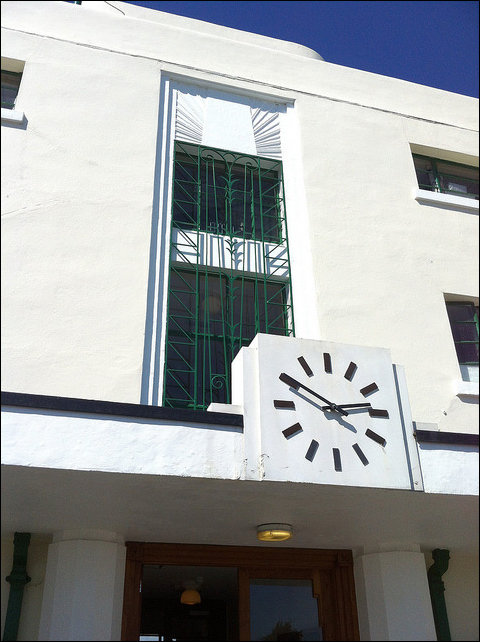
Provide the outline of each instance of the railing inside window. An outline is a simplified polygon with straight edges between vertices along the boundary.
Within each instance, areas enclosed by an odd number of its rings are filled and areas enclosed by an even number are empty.
[[[479,200],[479,170],[475,167],[454,163],[432,158],[414,154],[413,157],[419,188],[425,190],[432,191]]]

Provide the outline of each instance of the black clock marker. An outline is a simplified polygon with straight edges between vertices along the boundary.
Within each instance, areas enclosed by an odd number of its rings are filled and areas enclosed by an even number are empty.
[[[280,380],[296,390],[298,390],[300,386],[300,383],[295,380],[291,377],[285,373],[280,373],[279,378]]]
[[[335,471],[340,472],[342,471],[341,459],[340,454],[340,450],[337,448],[332,448],[333,452],[334,466]]]
[[[287,439],[298,434],[303,431],[303,429],[300,423],[297,423],[282,431],[284,435]]]
[[[305,456],[306,459],[312,462],[316,454],[319,444],[316,440],[312,440],[307,452]]]
[[[357,365],[353,362],[350,362],[350,363],[344,375],[344,376],[347,380],[352,381],[352,380],[355,375],[357,369]]]
[[[357,443],[356,443],[352,445],[352,447],[358,456],[360,460],[364,465],[368,465],[369,464],[368,460],[363,452]]]
[[[374,441],[382,446],[386,446],[386,440],[381,436],[369,429],[367,429],[365,433],[365,435]]]
[[[275,400],[273,401],[275,409],[276,408],[286,408],[295,409],[295,405],[293,401],[281,400]]]
[[[372,383],[367,386],[366,386],[360,390],[360,393],[365,397],[378,391],[379,389],[376,383],[372,381]]]
[[[331,357],[329,353],[325,353],[323,354],[324,362],[324,368],[326,373],[332,373],[332,368]]]
[[[372,409],[372,408],[368,410],[370,417],[379,417],[388,418],[389,416],[388,412],[387,410],[379,409]]]
[[[311,377],[313,374],[313,372],[306,361],[303,356],[299,356],[298,360],[301,366],[307,375],[307,376]]]

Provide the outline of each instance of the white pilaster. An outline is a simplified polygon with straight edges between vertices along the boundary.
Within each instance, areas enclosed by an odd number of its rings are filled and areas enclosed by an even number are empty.
[[[424,556],[416,546],[412,546],[410,550],[390,550],[364,554],[357,557],[355,561],[355,578],[361,640],[386,640],[418,641],[437,640],[430,597]]]
[[[52,543],[49,548],[39,633],[39,640],[92,641],[120,640],[125,561],[125,546],[122,538],[115,534],[103,531],[83,530],[81,531],[64,531],[55,535]]]

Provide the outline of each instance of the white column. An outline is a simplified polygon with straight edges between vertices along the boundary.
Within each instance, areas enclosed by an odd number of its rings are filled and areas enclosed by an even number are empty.
[[[113,533],[103,531],[84,530],[80,531],[64,531],[55,535],[49,548],[38,640],[54,640],[77,641],[102,641],[119,640],[121,636],[121,626],[126,549],[122,538]]]
[[[381,545],[379,552],[368,552],[355,558],[355,578],[361,640],[437,641],[429,592],[425,558],[418,546],[413,545],[406,550],[386,550]]]

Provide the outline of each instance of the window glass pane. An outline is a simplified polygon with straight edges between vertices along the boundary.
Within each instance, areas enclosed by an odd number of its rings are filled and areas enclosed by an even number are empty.
[[[420,188],[422,189],[431,191],[435,189],[435,179],[432,164],[430,160],[422,157],[418,157],[414,156],[414,163],[416,171],[418,183]]]
[[[470,167],[448,163],[443,161],[437,160],[436,163],[438,172],[445,175],[458,178],[462,178],[478,182],[479,178],[479,172],[478,168]]]
[[[478,340],[478,334],[477,327],[475,323],[455,323],[451,325],[454,338],[455,342],[468,341],[472,341],[474,342]]]
[[[457,343],[456,346],[457,355],[459,360],[459,363],[464,364],[469,364],[473,365],[478,364],[479,360],[479,351],[478,342],[476,343]]]
[[[469,303],[465,304],[447,303],[447,310],[450,320],[454,322],[470,321],[474,322],[475,309],[474,305]]]
[[[250,602],[251,640],[299,640],[306,641],[323,640],[322,631],[318,621],[318,606],[312,590],[312,582],[308,580],[272,579],[253,579],[250,584]]]
[[[10,109],[14,108],[19,88],[21,78],[21,74],[1,70],[1,104],[2,108]]]
[[[479,341],[478,318],[478,308],[470,303],[447,303],[447,310],[458,359],[460,364],[478,364],[479,360]]]
[[[174,192],[173,215],[174,220],[183,228],[195,228],[197,221],[197,167],[193,164],[185,161],[183,162],[177,162],[175,166]]]

